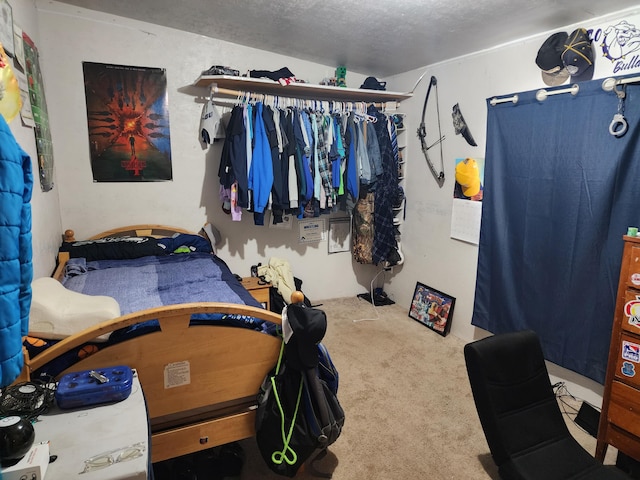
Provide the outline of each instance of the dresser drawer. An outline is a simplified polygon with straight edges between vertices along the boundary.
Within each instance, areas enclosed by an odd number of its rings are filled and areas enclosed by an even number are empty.
[[[255,436],[255,421],[256,411],[244,411],[208,421],[169,429],[153,433],[151,453],[153,463],[195,452],[250,437]]]
[[[614,380],[611,386],[611,395],[607,417],[608,421],[625,431],[629,432],[640,438],[640,391],[634,388]]]
[[[640,290],[636,290],[628,288],[625,291],[625,303],[620,320],[621,324],[621,328],[625,331],[640,335]]]
[[[622,381],[640,389],[640,339],[636,337],[623,332],[620,339],[619,351],[616,365],[615,376]],[[640,391],[638,395],[640,398]]]
[[[636,288],[640,289],[640,246],[636,245],[632,245],[629,257],[629,266],[628,277],[626,278],[626,282],[627,286]]]

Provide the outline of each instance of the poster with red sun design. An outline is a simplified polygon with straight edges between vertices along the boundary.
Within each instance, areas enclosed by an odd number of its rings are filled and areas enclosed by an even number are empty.
[[[94,182],[147,182],[172,180],[172,173],[166,69],[83,62],[91,164]]]

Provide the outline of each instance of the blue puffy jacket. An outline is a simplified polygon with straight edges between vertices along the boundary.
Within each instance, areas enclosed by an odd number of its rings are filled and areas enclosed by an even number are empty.
[[[255,131],[252,161],[249,171],[248,182],[248,188],[253,191],[254,212],[259,213],[263,213],[267,205],[273,184],[273,167],[271,149],[264,123],[263,116],[263,104],[259,101],[256,105]]]
[[[14,382],[23,367],[22,337],[28,333],[28,323],[31,300],[31,282],[33,277],[31,235],[31,200],[33,181],[30,158],[17,143],[4,118],[0,114],[0,388]]]

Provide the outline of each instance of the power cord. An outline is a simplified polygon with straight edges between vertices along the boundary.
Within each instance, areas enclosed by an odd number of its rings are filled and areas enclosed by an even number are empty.
[[[380,319],[380,316],[377,310],[374,293],[374,283],[378,276],[382,274],[384,275],[386,271],[387,270],[383,268],[373,277],[370,283],[370,291],[369,293],[371,302],[370,302],[373,307],[373,310],[376,316],[375,318],[369,318],[353,319],[354,324],[355,323],[363,321],[374,321]],[[384,283],[384,276],[383,277],[383,285]],[[359,299],[363,297],[358,296]]]
[[[56,383],[54,377],[44,377],[44,378],[16,384],[3,389],[0,396],[0,416],[8,416],[12,415],[19,416],[31,421],[35,420],[40,414],[46,413],[53,403],[56,387]]]
[[[555,391],[555,395],[558,402],[563,413],[571,418],[570,415],[577,415],[579,409],[573,404],[579,402],[577,398],[569,392],[566,386],[565,382],[558,382],[552,386]]]

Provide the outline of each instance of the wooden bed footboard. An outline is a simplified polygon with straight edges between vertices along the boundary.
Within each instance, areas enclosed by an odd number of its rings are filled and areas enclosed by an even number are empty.
[[[61,373],[121,365],[136,369],[146,399],[152,432],[152,461],[156,462],[249,437],[254,435],[256,398],[263,380],[276,363],[280,351],[281,339],[258,331],[237,327],[207,325],[189,326],[192,314],[226,313],[247,315],[281,325],[281,316],[263,309],[242,305],[222,303],[191,303],[156,308],[123,316],[97,325],[60,342],[28,361],[28,370],[35,371],[60,355],[101,335],[135,324],[155,319],[160,322],[160,330],[105,347]]]

